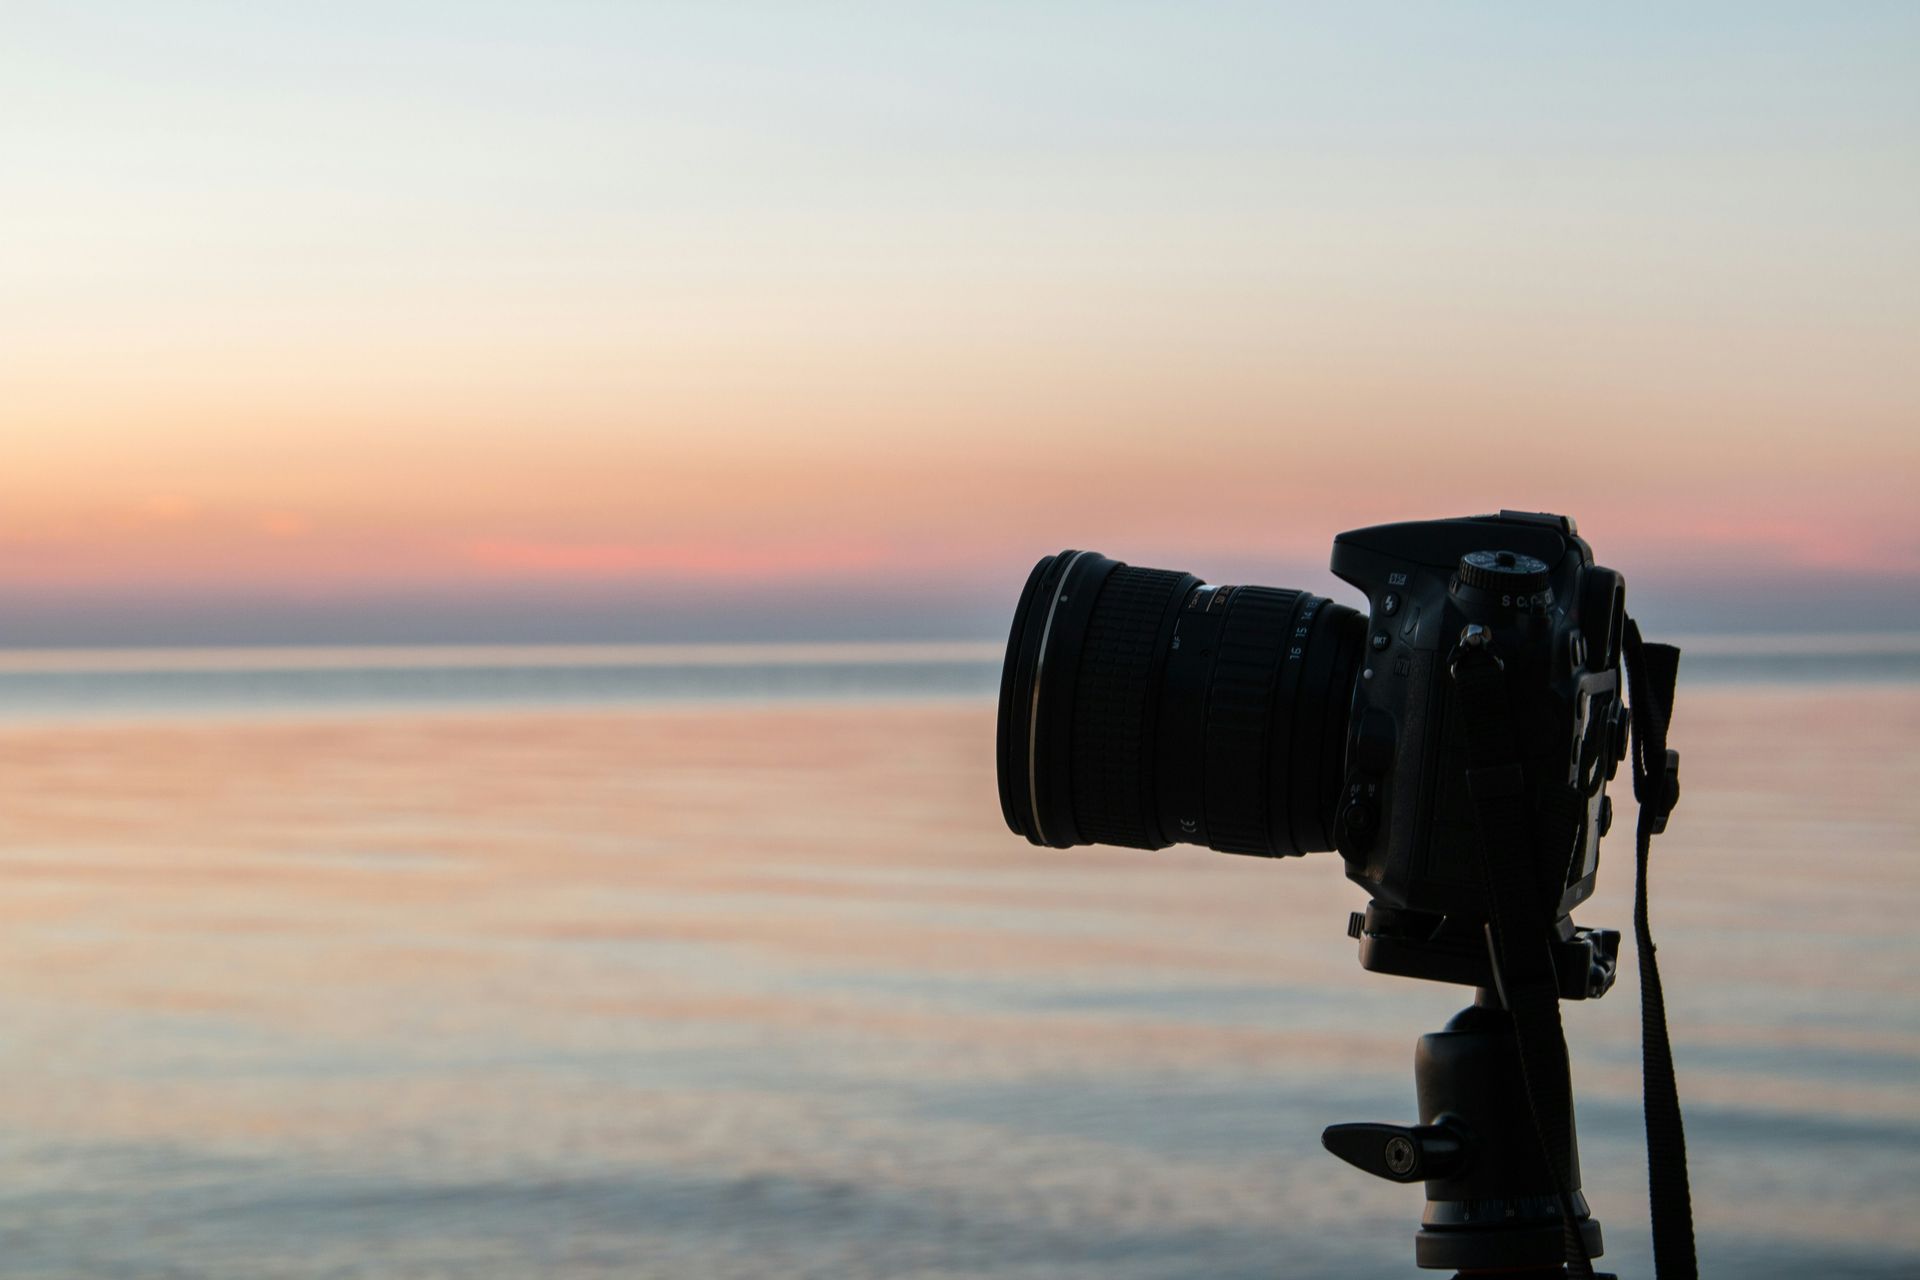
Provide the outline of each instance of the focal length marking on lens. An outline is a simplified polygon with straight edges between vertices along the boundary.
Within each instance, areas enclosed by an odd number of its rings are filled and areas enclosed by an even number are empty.
[[[1193,588],[1186,599],[1185,612],[1216,613],[1223,611],[1238,588],[1233,585],[1218,585],[1202,583]]]
[[[1043,844],[1050,843],[1045,832],[1037,786],[1037,733],[1041,702],[1042,684],[1051,632],[1058,607],[1065,599],[1065,592],[1073,567],[1090,552],[1078,551],[1068,560],[1054,588],[1035,661],[1029,720],[1028,743],[1028,774],[1030,803],[1036,833]]]

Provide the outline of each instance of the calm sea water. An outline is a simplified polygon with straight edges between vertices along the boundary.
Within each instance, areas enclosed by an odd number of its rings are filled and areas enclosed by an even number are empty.
[[[1460,1005],[1465,992],[1360,972],[1343,924],[1362,899],[1329,856],[1276,863],[1197,851],[1035,850],[1005,834],[993,792],[991,648],[6,656],[0,673],[0,1273],[12,1277],[1237,1277],[1409,1275],[1419,1192],[1370,1181],[1319,1151],[1319,1127],[1336,1120],[1412,1118],[1412,1042]],[[1874,1277],[1920,1275],[1920,943],[1920,690],[1912,647],[1885,640],[1692,645],[1675,736],[1685,755],[1686,799],[1656,857],[1655,908],[1688,1119],[1705,1275]],[[1569,1007],[1587,1187],[1622,1275],[1649,1276],[1631,972],[1607,1000]],[[1630,925],[1631,847],[1614,840],[1585,922]]]
[[[535,704],[599,707],[667,701],[738,702],[991,696],[999,678],[1002,647],[997,643],[326,648],[60,651],[0,650],[0,718],[224,713]],[[1887,634],[1683,637],[1689,683],[1920,683],[1920,636]]]

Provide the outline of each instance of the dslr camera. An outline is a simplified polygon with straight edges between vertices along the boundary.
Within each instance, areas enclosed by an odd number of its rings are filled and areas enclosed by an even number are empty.
[[[1385,524],[1338,534],[1330,567],[1367,597],[1364,612],[1297,589],[1205,583],[1189,573],[1127,565],[1090,551],[1061,551],[1034,566],[1017,606],[1002,673],[996,746],[1000,803],[1009,828],[1039,846],[1204,844],[1225,852],[1281,858],[1336,848],[1371,902],[1348,922],[1366,969],[1476,987],[1475,1005],[1421,1040],[1416,1059],[1420,1125],[1336,1124],[1322,1136],[1332,1153],[1384,1179],[1426,1182],[1428,1203],[1415,1251],[1421,1266],[1590,1278],[1601,1235],[1581,1195],[1560,1000],[1603,996],[1617,975],[1618,932],[1575,927],[1569,913],[1593,893],[1600,841],[1613,821],[1607,785],[1634,746],[1633,787],[1640,804],[1636,922],[1641,970],[1656,1251],[1664,1275],[1690,1275],[1693,1243],[1679,1111],[1645,909],[1646,850],[1678,797],[1677,755],[1664,746],[1679,650],[1646,643],[1626,614],[1623,576],[1599,565],[1567,516],[1505,510],[1495,515]]]
[[[1530,809],[1543,817],[1539,892],[1560,919],[1591,894],[1612,806],[1605,789],[1628,749],[1628,722],[1621,685],[1625,585],[1619,572],[1599,566],[1569,517],[1506,510],[1496,515],[1387,524],[1341,533],[1333,540],[1332,571],[1367,596],[1366,613],[1300,590],[1204,583],[1189,573],[1130,566],[1089,551],[1064,551],[1035,565],[1018,604],[1002,675],[997,743],[1000,802],[1009,827],[1038,845],[1205,845],[1224,852],[1276,857],[1336,849],[1373,903],[1353,924],[1365,968],[1479,986],[1490,984],[1482,927],[1484,890],[1459,705],[1447,670],[1462,640],[1490,646],[1504,667]],[[1561,928],[1556,960],[1566,998],[1599,995],[1614,975],[1618,933]]]

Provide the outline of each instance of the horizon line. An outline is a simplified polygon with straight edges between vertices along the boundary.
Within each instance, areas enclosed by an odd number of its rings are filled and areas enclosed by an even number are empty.
[[[490,667],[629,667],[953,663],[990,663],[1002,660],[1005,641],[984,639],[879,641],[771,641],[518,643],[512,642],[291,644],[287,643],[147,645],[0,646],[0,675],[152,672],[410,669],[482,669]],[[1905,630],[1876,629],[1761,633],[1733,629],[1683,632],[1665,639],[1702,657],[1810,656],[1825,652],[1840,656],[1920,654],[1920,634]]]

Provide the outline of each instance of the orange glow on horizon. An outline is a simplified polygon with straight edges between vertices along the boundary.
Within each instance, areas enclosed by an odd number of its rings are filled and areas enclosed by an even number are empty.
[[[1049,549],[1089,545],[1149,563],[1319,565],[1337,529],[1511,505],[1572,512],[1606,561],[1680,585],[1775,572],[1920,580],[1920,262],[1912,119],[1889,114],[1909,80],[1875,58],[1898,43],[1820,20],[1754,37],[1792,52],[1803,78],[1708,43],[1636,69],[1630,96],[1604,48],[1518,28],[1430,30],[1366,77],[1338,73],[1292,23],[1261,17],[1240,37],[1174,14],[1116,18],[1114,62],[1070,56],[1081,33],[1036,12],[1032,66],[987,32],[894,31],[897,45],[820,45],[812,23],[769,15],[765,63],[679,61],[673,49],[737,49],[691,15],[639,45],[584,40],[553,62],[523,63],[524,19],[473,14],[493,34],[418,82],[382,64],[351,94],[307,56],[360,57],[365,41],[317,20],[276,19],[235,38],[283,72],[268,89],[165,22],[125,19],[164,58],[101,73],[122,32],[45,29],[40,56],[6,63],[43,127],[4,191],[21,231],[0,248],[0,586],[100,599],[272,587],[323,595],[444,585],[901,582],[926,570],[998,580]],[[1134,49],[1210,49],[1205,59],[1150,58],[1165,95],[1144,111]]]

